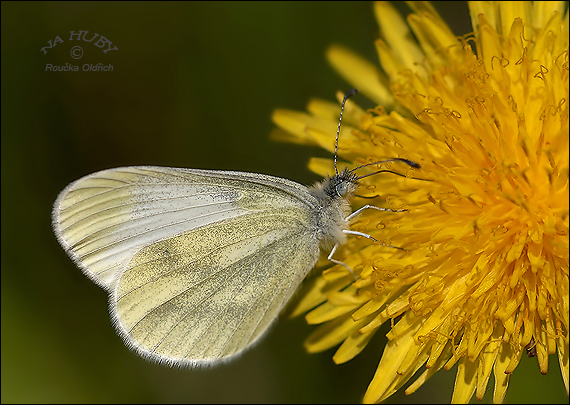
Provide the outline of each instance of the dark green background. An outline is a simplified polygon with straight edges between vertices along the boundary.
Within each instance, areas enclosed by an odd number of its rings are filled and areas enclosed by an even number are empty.
[[[355,360],[337,367],[331,360],[333,350],[310,356],[301,345],[312,329],[302,318],[280,320],[263,341],[234,362],[209,369],[181,370],[148,363],[127,349],[111,326],[107,312],[106,293],[81,274],[57,243],[50,226],[51,207],[57,195],[69,182],[97,170],[124,165],[156,165],[252,171],[286,177],[308,185],[318,178],[305,168],[310,156],[328,154],[317,149],[270,142],[271,114],[276,107],[303,110],[311,96],[332,100],[336,91],[350,88],[326,63],[323,52],[331,43],[345,44],[376,63],[373,41],[378,31],[370,3],[128,3],[1,3],[2,118],[2,341],[2,402],[359,402],[372,377],[384,346],[383,330]],[[506,398],[508,402],[567,402],[556,356],[552,356],[549,375],[541,376],[533,359],[524,358],[516,371]],[[449,372],[440,372],[414,396],[394,395],[389,402],[450,402],[456,368]],[[69,31],[93,31],[107,37],[120,49],[106,54],[85,42],[84,56],[78,63],[70,58]],[[465,2],[436,4],[458,35],[471,31]],[[114,72],[44,72],[46,63],[66,64],[112,63]],[[39,51],[58,35],[65,41],[44,54]],[[490,401],[493,388],[489,388],[484,401]]]

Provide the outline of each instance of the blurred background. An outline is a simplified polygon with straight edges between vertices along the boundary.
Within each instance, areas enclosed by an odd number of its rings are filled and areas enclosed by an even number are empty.
[[[379,35],[370,2],[343,2],[242,3],[2,2],[1,17],[1,126],[1,217],[2,403],[45,402],[82,403],[88,402],[317,403],[360,402],[377,366],[385,341],[382,329],[363,352],[349,363],[337,366],[332,361],[333,350],[311,356],[303,350],[303,341],[313,329],[301,318],[279,320],[263,341],[234,362],[211,368],[191,370],[173,369],[147,362],[128,350],[115,332],[108,317],[106,293],[82,275],[55,240],[50,223],[51,207],[58,193],[70,182],[94,171],[125,165],[152,165],[259,172],[284,177],[307,185],[319,179],[305,168],[310,156],[330,156],[319,149],[272,142],[268,136],[275,127],[269,119],[274,108],[303,110],[311,97],[335,101],[335,92],[351,88],[325,63],[324,51],[331,44],[343,44],[376,63],[373,41]],[[567,403],[557,358],[553,355],[547,376],[539,374],[535,359],[523,358],[513,377],[505,400],[509,403]],[[434,403],[450,401],[456,370],[439,372],[415,394],[407,398],[400,390],[387,403]],[[466,2],[435,2],[436,7],[458,35],[471,31]],[[105,53],[91,43],[80,43],[84,53],[80,60],[71,59],[69,33],[81,30],[106,37],[119,49]],[[45,72],[47,63],[55,65],[111,64],[113,72]],[[64,41],[43,52],[39,50],[58,37]],[[492,400],[492,381],[483,402]],[[406,14],[405,5],[396,5]]]

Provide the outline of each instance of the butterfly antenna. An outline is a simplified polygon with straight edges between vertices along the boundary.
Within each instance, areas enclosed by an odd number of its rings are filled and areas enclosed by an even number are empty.
[[[396,158],[389,159],[365,164],[350,170],[349,173],[352,173],[361,168],[373,165],[377,165],[388,162],[399,161],[407,164],[412,167],[417,169],[421,168],[421,165],[413,161],[406,159]],[[380,170],[361,176],[356,177],[356,180],[360,180],[367,177],[381,173],[389,173],[397,175],[402,177],[409,177],[400,173],[390,170],[384,169],[385,170]],[[416,180],[429,181],[434,181],[429,179],[424,179],[412,177],[408,178]]]
[[[397,158],[390,158],[392,159],[381,160],[383,161],[378,161],[362,165],[357,167],[350,170],[350,174],[351,173],[364,167],[370,166],[373,165],[379,165],[385,163],[397,161],[403,162],[414,168],[418,168],[417,169],[421,168],[421,165],[417,163],[407,159]]]
[[[337,162],[338,141],[341,125],[343,112],[346,100],[351,96],[359,92],[358,91],[357,89],[353,88],[346,93],[343,99],[341,109],[339,121],[336,135],[335,146],[334,158],[335,174],[338,175]]]

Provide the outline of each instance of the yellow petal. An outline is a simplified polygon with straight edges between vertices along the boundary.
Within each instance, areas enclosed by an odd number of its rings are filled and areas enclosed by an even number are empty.
[[[297,138],[303,143],[316,145],[317,143],[309,134],[307,131],[307,127],[315,121],[311,116],[305,113],[301,113],[294,111],[277,109],[272,115],[272,121],[277,125],[289,133]]]
[[[326,322],[334,319],[349,312],[352,313],[352,311],[358,307],[357,305],[349,305],[337,306],[332,304],[328,302],[325,302],[314,309],[308,313],[305,317],[308,324],[318,324]]]
[[[500,24],[501,31],[498,32],[506,37],[510,32],[513,21],[517,18],[521,18],[525,24],[530,23],[530,15],[532,12],[531,3],[526,1],[498,1],[500,20],[501,18],[501,26]]]
[[[479,15],[484,14],[487,19],[489,23],[493,28],[497,29],[497,23],[499,15],[498,12],[498,3],[491,1],[469,1],[468,5],[472,22],[472,26],[475,33],[479,30]]]
[[[321,325],[314,330],[307,339],[304,346],[309,353],[315,353],[327,350],[341,343],[347,336],[356,331],[366,322],[366,319],[356,322],[347,314]]]
[[[551,17],[554,12],[558,12],[562,16],[567,2],[563,1],[538,1],[533,3],[534,10],[531,15],[533,19],[533,25],[540,27],[546,26]]]
[[[306,312],[311,309],[326,301],[328,295],[332,292],[346,287],[351,282],[344,279],[340,279],[335,282],[331,282],[320,277],[315,277],[305,282],[304,288],[304,292],[300,299],[296,303],[289,316],[294,317]]]
[[[382,105],[387,109],[394,109],[395,101],[389,90],[389,82],[387,77],[371,63],[347,49],[340,46],[331,46],[327,51],[326,55],[329,62],[339,73],[342,76],[362,93],[376,103]]]
[[[468,403],[475,391],[477,379],[477,366],[466,358],[468,357],[464,357],[459,361],[458,370],[456,377],[453,394],[451,402],[455,404],[460,403]]]
[[[406,389],[405,394],[410,395],[414,393],[418,389],[434,374],[442,368],[446,364],[446,359],[450,357],[451,353],[451,345],[449,344],[445,346],[445,351],[439,356],[437,360],[431,367],[426,370]]]
[[[561,337],[557,339],[558,347],[558,356],[563,379],[565,386],[567,394],[569,394],[569,343],[567,337],[565,341],[565,339]]]
[[[408,351],[416,345],[413,338],[414,333],[420,326],[420,322],[415,322],[406,334],[402,335],[397,339],[389,341],[386,346],[376,372],[364,396],[363,403],[375,403],[380,401],[390,395],[392,391],[390,388],[393,383],[401,378],[397,373],[398,368],[406,356]]]
[[[358,330],[349,335],[335,353],[333,357],[333,361],[337,364],[342,364],[350,360],[360,353],[365,347],[374,335],[375,331],[364,334],[361,334]]]
[[[425,57],[414,38],[408,26],[397,10],[388,2],[374,2],[374,13],[380,27],[382,37],[388,46],[385,48],[396,51],[390,54],[391,58],[397,58],[398,65],[413,71],[418,71],[417,64],[421,64]],[[381,65],[391,77],[394,72],[389,72],[382,60],[386,58],[381,58]]]
[[[477,384],[477,392],[476,397],[478,400],[482,400],[486,390],[490,376],[492,370],[498,355],[501,344],[500,340],[504,330],[500,325],[494,329],[491,340],[482,352],[479,361],[480,362],[478,371]]]
[[[507,342],[500,345],[499,351],[494,367],[494,372],[495,384],[493,396],[493,402],[497,404],[503,402],[508,386],[510,374],[505,373],[506,369],[510,362],[511,358],[513,354],[510,346]]]

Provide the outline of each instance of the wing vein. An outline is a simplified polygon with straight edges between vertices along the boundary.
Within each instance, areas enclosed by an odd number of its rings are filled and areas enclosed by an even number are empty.
[[[181,224],[192,220],[198,218],[206,217],[217,213],[224,212],[232,211],[234,209],[222,210],[213,213],[206,214],[202,216],[198,216],[165,225],[146,231],[134,234],[124,238],[120,240],[114,241],[98,248],[88,252],[82,255],[78,255],[78,259],[81,260],[88,256],[99,252],[103,250],[108,249],[113,246],[118,245],[126,241],[131,239],[135,239],[142,235],[175,225]],[[128,250],[130,248],[125,248],[127,249],[120,250],[114,254],[114,256]],[[93,265],[108,257],[104,257],[89,264]],[[298,220],[298,217],[291,215],[283,215],[281,216],[293,218]],[[270,212],[270,209],[258,211],[259,212]],[[246,213],[239,215],[240,216],[246,215]],[[211,225],[212,224],[208,224],[204,226]],[[193,229],[197,229],[199,228],[191,228]]]
[[[103,213],[107,211],[119,208],[124,208],[140,204],[138,201],[132,201],[120,204],[119,204],[99,210],[82,217],[60,231],[64,232],[71,227],[77,224],[78,222]],[[183,195],[175,197],[155,198],[150,198],[150,194],[145,194],[145,203],[152,203],[162,201],[167,201],[192,197],[212,195],[219,194],[219,191],[208,192]],[[113,200],[112,198],[108,200],[104,201],[85,209],[72,214],[67,220],[69,220],[73,217],[90,208],[94,208],[98,205],[103,205]],[[120,214],[104,217],[108,219],[123,215],[120,212]],[[221,201],[218,203],[229,203],[239,200],[234,200]],[[189,206],[189,208],[200,207],[203,205],[198,206]]]
[[[198,281],[198,282],[187,287],[171,297],[167,300],[148,311],[129,329],[129,332],[142,320],[159,308],[163,305],[170,302],[174,299],[185,293],[189,290],[197,287],[221,272],[227,268],[227,267],[223,267],[219,269],[219,270],[208,275],[203,279]],[[241,257],[237,260],[229,265],[228,267],[234,265],[252,256],[256,252],[252,252]],[[117,303],[124,297],[140,288],[148,283],[144,283],[129,292],[124,294],[116,300]],[[208,254],[212,254],[214,252],[224,248],[241,242],[242,241],[238,241],[233,243],[219,247],[210,251]],[[248,239],[252,239],[259,236],[264,235],[270,232],[271,231],[258,235],[247,238]],[[181,266],[171,270],[173,271],[183,268]],[[231,275],[235,275],[238,270],[239,272],[239,265],[237,270]],[[164,273],[156,279],[158,279],[166,273]],[[188,262],[190,263],[196,262],[194,261]],[[230,279],[228,277],[226,280]]]

